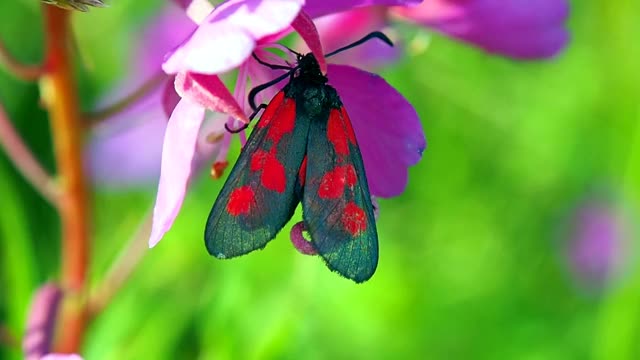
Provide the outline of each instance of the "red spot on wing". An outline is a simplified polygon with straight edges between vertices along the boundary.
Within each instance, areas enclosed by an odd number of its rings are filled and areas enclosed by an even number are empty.
[[[243,186],[233,190],[230,195],[229,200],[227,204],[227,212],[233,216],[237,216],[248,213],[256,206],[255,194],[253,189],[249,186]]]
[[[346,231],[353,236],[357,236],[365,231],[367,227],[366,215],[363,209],[353,202],[349,202],[345,207],[342,216],[342,223]]]
[[[325,199],[333,199],[341,197],[344,191],[344,183],[340,181],[337,175],[334,170],[325,174],[321,179],[318,191],[318,197]]]
[[[283,193],[285,189],[286,185],[286,181],[285,168],[278,160],[273,154],[269,153],[264,163],[261,176],[261,181],[262,185],[268,189],[281,193]]]
[[[250,162],[250,170],[253,172],[262,171],[260,178],[261,183],[265,188],[282,193],[285,189],[286,185],[286,176],[284,167],[272,152],[269,152],[259,149],[252,154]]]
[[[343,119],[340,111],[336,109],[332,109],[330,112],[327,125],[327,136],[329,140],[333,145],[336,153],[340,155],[348,155],[349,153],[348,140],[347,133]]]
[[[273,118],[270,122],[267,135],[274,143],[278,143],[285,134],[293,132],[295,124],[295,119],[296,107],[295,102],[293,99],[285,97],[281,106],[278,107],[278,111],[274,114]]]
[[[300,169],[299,170],[298,178],[299,176],[299,182],[301,186],[304,186],[306,177],[307,167],[307,157],[305,154],[305,158],[304,156]]]
[[[263,128],[269,125],[280,106],[284,97],[284,92],[280,91],[275,95],[269,103],[256,126],[259,128]]]
[[[351,187],[352,187],[356,184],[357,180],[355,169],[352,164],[349,164],[342,167],[343,171],[344,171],[345,181],[346,186]]]
[[[349,140],[352,144],[357,145],[356,137],[349,117],[344,106],[340,108],[340,114],[345,127],[347,131],[347,136]]]
[[[342,196],[346,186],[351,187],[355,185],[357,181],[357,179],[354,167],[350,164],[342,166],[338,166],[321,177],[318,193],[318,197],[325,199],[334,199]]]
[[[261,170],[264,166],[266,160],[271,154],[263,150],[259,149],[258,149],[251,155],[250,166],[250,170],[253,172]]]

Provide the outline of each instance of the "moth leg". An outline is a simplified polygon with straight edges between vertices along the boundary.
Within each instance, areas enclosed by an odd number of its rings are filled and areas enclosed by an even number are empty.
[[[233,134],[238,133],[248,128],[249,124],[249,123],[245,124],[239,128],[237,129],[231,129],[225,122],[225,128],[228,132]],[[264,103],[259,105],[256,109],[249,117],[250,121],[254,119],[260,111],[260,110],[264,109],[268,106]]]
[[[274,70],[291,70],[292,67],[288,66],[273,64],[268,63],[259,58],[258,57],[255,53],[252,53],[252,57],[259,63],[262,65]]]
[[[249,119],[250,121],[254,119],[260,111],[261,110],[266,108],[267,106],[268,105],[263,103],[259,105],[258,106],[254,111],[249,117]]]

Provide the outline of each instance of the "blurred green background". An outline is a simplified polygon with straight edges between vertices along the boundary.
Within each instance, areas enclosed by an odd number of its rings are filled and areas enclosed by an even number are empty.
[[[379,267],[373,279],[359,286],[328,271],[319,258],[299,255],[287,239],[289,227],[264,250],[230,261],[220,261],[208,256],[202,242],[203,224],[222,182],[211,180],[205,173],[195,184],[175,225],[158,247],[148,251],[132,278],[90,328],[83,354],[86,359],[279,358],[589,359],[640,359],[640,280],[636,249],[640,179],[640,3],[636,0],[573,1],[570,22],[572,41],[565,53],[552,61],[523,63],[492,56],[438,35],[431,36],[426,51],[412,51],[403,61],[385,70],[383,75],[415,104],[422,119],[428,143],[422,162],[410,170],[410,185],[401,197],[381,201]],[[43,282],[57,278],[59,269],[59,227],[54,209],[37,195],[0,151],[0,321],[17,335],[24,331],[26,312],[33,291]],[[84,108],[89,108],[114,85],[128,65],[132,35],[157,13],[162,1],[113,0],[110,7],[76,15],[75,26],[85,63],[91,64],[80,76]],[[606,240],[621,243],[615,267],[602,281],[590,281],[571,269],[568,252],[573,238],[576,211],[595,198],[611,207],[625,224],[624,237]],[[95,190],[92,284],[97,284],[154,202],[155,187],[133,192]],[[38,107],[38,86],[18,81],[0,67],[0,99],[26,140],[50,172],[54,170],[46,113]],[[39,4],[29,0],[0,3],[0,37],[18,58],[35,63],[42,58],[42,33]],[[0,358],[21,359],[20,349],[2,348]],[[415,41],[426,40],[424,32]]]

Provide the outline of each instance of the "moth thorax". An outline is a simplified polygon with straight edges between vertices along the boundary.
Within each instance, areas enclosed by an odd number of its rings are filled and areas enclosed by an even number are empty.
[[[316,83],[323,84],[329,80],[321,73],[319,65],[316,59],[312,53],[309,53],[299,58],[298,62],[299,66],[299,72],[298,76],[306,79]]]

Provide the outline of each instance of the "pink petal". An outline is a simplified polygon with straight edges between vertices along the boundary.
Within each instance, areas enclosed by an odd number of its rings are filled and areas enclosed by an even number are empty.
[[[192,35],[169,56],[163,65],[163,69],[168,73],[175,73],[188,71],[206,74],[218,74],[232,69],[238,66],[248,58],[255,47],[256,43],[260,39],[287,29],[298,14],[302,6],[303,0],[231,0],[220,5],[209,15]]]
[[[194,23],[199,24],[209,15],[214,8],[212,4],[207,0],[173,0],[180,8],[184,10],[188,17],[192,19]]]
[[[382,197],[398,196],[406,187],[408,176],[408,167],[417,163],[421,158],[426,142],[419,118],[411,104],[382,78],[377,75],[350,66],[329,64],[328,73],[330,82],[337,90],[352,122],[363,158],[371,195]]]
[[[198,0],[173,0],[173,2],[181,8],[185,10],[189,7],[192,2],[196,2]]]
[[[22,341],[22,347],[26,360],[40,360],[44,355],[50,351],[55,331],[56,317],[58,313],[63,295],[63,291],[55,283],[46,283],[39,288],[34,295],[30,307],[27,320],[27,328]]]
[[[566,22],[569,12],[569,4],[564,0],[540,0],[536,1],[518,0],[430,0],[417,7],[411,8],[396,8],[392,11],[397,14],[456,38],[476,45],[489,52],[521,59],[544,58],[554,56],[566,46],[569,37],[566,28]]]
[[[221,114],[214,113],[207,116],[201,127],[199,137],[196,146],[196,168],[200,169],[204,166],[211,165],[210,160],[219,154],[221,150],[224,136],[228,134],[225,128],[225,123],[226,117]]]
[[[162,106],[165,113],[167,119],[169,118],[175,107],[181,98],[178,94],[175,89],[175,76],[173,76],[167,84],[163,87],[162,100]]]
[[[313,18],[321,17],[322,16],[347,11],[357,7],[360,7],[376,5],[397,6],[409,6],[418,4],[422,2],[422,0],[307,0],[303,9],[308,14]]]
[[[337,14],[325,16],[316,20],[316,24],[322,43],[329,53],[330,52],[360,39],[364,36],[374,31],[383,30],[387,25],[387,8],[379,6],[361,8]],[[356,47],[332,56],[329,61],[335,64],[345,64],[356,65],[360,68],[370,69],[381,66],[396,60],[399,56],[400,52],[397,44],[393,47],[381,41],[374,39]],[[345,32],[346,27],[349,31]]]
[[[169,120],[165,134],[162,153],[161,172],[153,218],[152,230],[149,241],[149,247],[155,246],[172,225],[181,207],[192,170],[192,163],[195,155],[199,132],[206,110],[201,106],[183,97],[176,107]]]
[[[40,360],[82,360],[84,359],[80,356],[76,354],[66,354],[52,353],[44,356],[45,357],[40,358]]]
[[[248,122],[248,119],[240,106],[219,77],[214,75],[206,75],[195,73],[181,73],[176,76],[175,85],[176,92],[183,98],[187,98],[191,101],[196,103],[210,110],[227,114],[242,122]]]
[[[327,66],[321,41],[316,27],[310,17],[303,11],[301,11],[291,25],[297,31],[317,60],[322,73],[326,73],[327,69]]]
[[[160,71],[165,54],[173,49],[177,46],[196,29],[196,24],[187,17],[184,11],[171,3],[143,29],[134,54],[135,66],[133,77],[145,80]]]
[[[236,26],[222,23],[203,23],[194,33],[189,40],[178,48],[167,58],[162,67],[165,72],[171,74],[182,72],[193,72],[205,74],[219,74],[230,70],[242,64],[252,52],[255,45],[255,40],[252,36]]]

